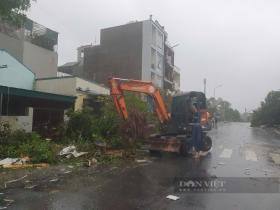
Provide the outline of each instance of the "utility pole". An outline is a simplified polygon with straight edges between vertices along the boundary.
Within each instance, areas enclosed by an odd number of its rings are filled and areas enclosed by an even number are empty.
[[[204,93],[206,97],[206,85],[207,81],[205,77],[203,81],[204,85]]]
[[[224,123],[226,120],[226,113],[225,100],[223,103],[223,109],[224,107],[223,113],[224,111]]]

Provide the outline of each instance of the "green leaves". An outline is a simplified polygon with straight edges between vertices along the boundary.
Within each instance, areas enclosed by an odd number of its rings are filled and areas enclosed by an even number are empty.
[[[207,100],[207,104],[208,110],[213,117],[214,112],[220,116],[220,120],[231,121],[240,121],[240,114],[238,110],[231,108],[231,104],[227,101],[226,101],[221,98],[216,99],[212,97],[213,98],[211,98]]]
[[[134,144],[137,138],[143,138],[145,133],[144,129],[148,123],[146,121],[152,113],[148,113],[148,107],[147,102],[141,100],[141,95],[133,93],[129,93],[125,95],[126,104],[129,114],[129,119],[126,121],[122,120],[120,114],[117,112],[111,96],[99,96],[96,98],[90,98],[87,102],[88,106],[84,107],[83,111],[77,111],[75,112],[71,111],[67,113],[69,120],[66,126],[66,135],[70,141],[75,142],[75,141],[92,142],[96,141],[101,142],[105,142],[109,147],[116,148],[120,148],[127,144],[128,140]]]
[[[6,129],[1,129],[0,134],[1,143],[0,152],[0,159],[9,157],[12,158],[17,158],[27,156],[31,158],[31,163],[38,163],[43,162],[50,163],[55,162],[55,158],[56,154],[52,149],[51,144],[36,133],[28,133],[22,130],[11,131]],[[1,134],[5,134],[5,136],[1,136]]]
[[[261,106],[256,110],[253,113],[251,124],[251,126],[269,125],[270,126],[280,124],[280,91],[273,91],[269,92],[265,99],[265,101],[261,102]]]
[[[31,4],[31,0],[0,0],[0,19],[1,19],[10,23],[16,26],[19,26],[25,21],[26,17],[25,12],[30,8]]]

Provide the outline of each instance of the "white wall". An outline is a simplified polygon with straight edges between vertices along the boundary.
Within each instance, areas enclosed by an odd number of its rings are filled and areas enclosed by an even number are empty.
[[[93,82],[91,82],[84,80],[80,78],[76,78],[76,88],[81,88],[83,91],[88,90],[89,90],[90,93],[100,94],[109,95],[110,93],[109,89],[101,86]]]
[[[0,33],[0,49],[4,49],[5,50],[21,62],[22,62],[23,58],[23,42],[20,40],[9,36],[2,33]]]
[[[57,73],[58,57],[57,53],[37,46],[29,42],[23,40],[23,38],[19,39],[16,39],[7,35],[0,33],[0,49],[4,49],[21,62],[29,68],[35,73],[37,78],[50,77],[55,77]]]
[[[27,132],[32,132],[33,118],[33,108],[28,108],[28,116],[0,116],[0,121],[6,122],[10,125],[12,130],[16,130],[21,129],[25,130]]]
[[[56,77],[57,74],[58,56],[56,52],[45,49],[37,46],[31,43],[25,41],[24,43],[23,56],[23,63],[28,67],[36,74],[36,78],[55,77]]]
[[[151,67],[151,59],[152,53],[151,55],[152,47],[156,52],[156,60],[158,59],[157,54],[159,53],[162,57],[164,60],[164,48],[165,47],[159,48],[157,45],[157,34],[154,37],[152,31],[152,27],[154,24],[157,33],[158,31],[162,34],[163,39],[162,42],[164,39],[164,35],[160,29],[151,20],[145,20],[147,21],[143,21],[143,28],[142,32],[143,37],[142,44],[142,80],[149,81],[151,81],[151,72],[153,71],[155,75],[155,79],[159,81],[154,82],[157,86],[162,87],[163,87],[163,59],[162,62],[162,70],[159,70],[156,65],[154,71]],[[162,43],[163,45],[164,46],[164,43]]]
[[[66,95],[76,96],[76,98],[74,108],[75,110],[79,110],[82,109],[84,99],[88,97],[88,95],[93,94],[98,94],[109,95],[110,93],[109,89],[101,86],[96,83],[90,82],[80,78],[74,77],[58,77],[56,78],[42,79],[36,80],[35,85],[35,90],[45,92],[57,94]]]
[[[76,78],[74,77],[60,77],[56,78],[52,78],[39,80],[36,80],[35,85],[35,90],[45,92],[57,94],[75,96],[76,94]]]
[[[150,20],[146,20],[148,21],[143,21],[142,36],[143,37],[142,44],[142,80],[147,81],[151,81],[151,70],[150,72],[151,64],[151,53],[152,35],[152,30]]]
[[[88,81],[85,80],[80,78],[74,77],[58,77],[56,78],[50,78],[40,79],[36,80],[35,85],[35,90],[45,92],[53,93],[57,94],[66,95],[76,96],[79,88],[83,92],[88,91],[89,94],[100,94],[109,95],[110,93],[109,89],[101,86],[96,83]]]

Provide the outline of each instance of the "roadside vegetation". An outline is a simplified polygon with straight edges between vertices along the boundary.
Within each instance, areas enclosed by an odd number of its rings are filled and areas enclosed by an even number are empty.
[[[29,157],[32,163],[37,163],[41,162],[48,163],[56,163],[60,161],[65,161],[67,162],[75,160],[88,159],[96,158],[99,162],[110,162],[114,157],[114,152],[119,151],[123,151],[117,158],[123,158],[132,157],[136,148],[143,143],[149,132],[148,125],[156,121],[147,104],[142,100],[140,95],[136,94],[127,94],[126,99],[127,107],[130,115],[129,120],[125,121],[121,119],[121,117],[114,106],[112,98],[107,96],[100,96],[89,101],[88,106],[81,111],[68,110],[67,114],[68,119],[64,124],[59,127],[58,135],[53,140],[47,140],[35,132],[30,133],[20,130],[12,131],[7,123],[0,123],[0,159],[9,157],[16,158]],[[78,151],[88,152],[81,158],[66,159],[58,156],[59,151],[70,145],[75,145]]]
[[[272,91],[268,93],[264,101],[262,103],[261,101],[261,106],[253,112],[251,124],[252,127],[264,125],[269,126],[279,126],[280,124],[280,91]]]
[[[55,162],[55,156],[54,147],[52,147],[51,143],[42,138],[41,136],[35,133],[28,133],[24,131],[20,130],[12,131],[10,128],[9,124],[1,122],[0,125],[0,159],[9,157],[12,158],[27,157],[25,156],[32,157],[32,163],[46,162],[51,163]]]
[[[241,117],[239,111],[235,109],[232,108],[231,105],[228,101],[224,100],[221,98],[216,99],[212,97],[207,100],[207,102],[208,110],[212,117],[215,113],[217,115],[220,121],[241,122]]]

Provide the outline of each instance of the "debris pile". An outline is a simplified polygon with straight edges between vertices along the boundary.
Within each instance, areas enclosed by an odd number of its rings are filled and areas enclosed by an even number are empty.
[[[28,175],[26,175],[17,179],[11,180],[4,182],[4,187],[7,188],[9,184],[10,184],[21,181],[21,180],[25,179]]]
[[[180,197],[173,195],[169,195],[167,196],[166,197],[166,198],[174,201],[178,200]]]
[[[46,167],[49,165],[45,163],[35,164],[29,164],[30,158],[28,157],[24,157],[22,158],[6,158],[2,160],[0,160],[0,168],[9,168],[14,169],[21,168],[36,167],[40,168],[41,167]]]
[[[76,158],[82,156],[86,154],[88,154],[88,152],[77,152],[76,147],[72,145],[73,146],[69,146],[62,149],[59,153],[60,156],[66,156],[66,158],[68,158],[72,157],[72,156]]]

